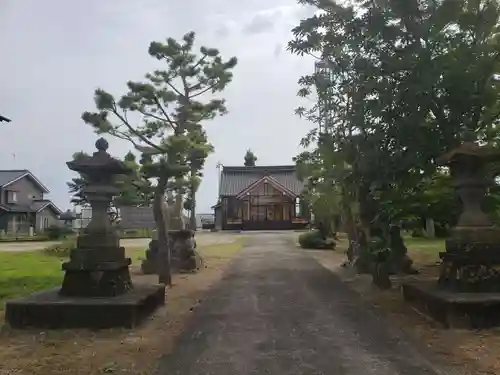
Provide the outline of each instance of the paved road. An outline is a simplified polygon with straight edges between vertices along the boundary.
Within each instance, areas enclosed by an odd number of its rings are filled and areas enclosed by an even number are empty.
[[[0,251],[27,251],[40,250],[52,245],[59,243],[58,241],[31,241],[29,242],[4,242],[0,243]],[[230,233],[208,232],[200,232],[196,234],[197,242],[200,245],[210,245],[218,243],[233,242],[236,238],[237,234]],[[136,239],[125,239],[121,240],[121,245],[125,247],[138,248],[142,247],[147,248],[150,238],[138,238]]]
[[[173,353],[161,360],[157,375],[228,375],[251,374],[294,375],[363,375],[367,374],[388,375],[436,375],[438,371],[423,355],[370,306],[364,304],[356,293],[349,289],[333,274],[321,266],[304,252],[288,245],[289,236],[260,234],[248,236],[246,247],[235,260],[225,277],[202,304],[194,311],[190,324],[180,338]]]

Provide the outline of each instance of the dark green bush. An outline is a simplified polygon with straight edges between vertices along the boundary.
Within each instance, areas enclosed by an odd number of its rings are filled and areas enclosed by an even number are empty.
[[[49,240],[57,240],[67,236],[73,234],[73,233],[72,229],[55,225],[45,228],[44,232],[47,236]]]
[[[69,257],[71,250],[76,248],[76,240],[77,239],[74,238],[63,241],[62,243],[46,247],[43,251],[46,254],[51,256],[64,257]]]
[[[299,244],[302,248],[309,249],[331,249],[331,250],[335,249],[336,244],[334,239],[330,238],[324,239],[321,234],[319,230],[314,230],[309,232],[304,233],[299,236]]]

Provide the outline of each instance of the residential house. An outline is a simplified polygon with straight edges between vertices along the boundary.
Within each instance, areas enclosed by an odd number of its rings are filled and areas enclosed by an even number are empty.
[[[213,208],[215,212],[215,227],[224,230],[265,230],[272,229],[280,230],[304,228],[309,222],[309,212],[307,204],[301,198],[305,184],[298,179],[295,166],[239,166],[223,167],[220,182],[218,203]]]
[[[60,209],[48,199],[44,199],[44,195],[50,192],[29,170],[0,170],[0,230],[7,232],[29,232],[31,227],[34,232],[39,232],[53,225],[59,225],[58,217],[62,213]]]

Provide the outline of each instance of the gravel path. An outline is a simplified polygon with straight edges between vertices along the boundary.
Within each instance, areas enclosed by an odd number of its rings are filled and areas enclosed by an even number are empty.
[[[322,267],[304,252],[286,243],[291,238],[281,235],[260,234],[248,236],[245,248],[235,260],[224,278],[205,301],[195,310],[189,325],[180,338],[173,353],[163,358],[158,369],[157,375],[210,375],[266,374],[285,375],[363,375],[368,374],[393,375],[397,374],[412,375],[447,373],[439,370],[393,328],[374,309],[362,302],[359,296],[345,286],[334,274]]]

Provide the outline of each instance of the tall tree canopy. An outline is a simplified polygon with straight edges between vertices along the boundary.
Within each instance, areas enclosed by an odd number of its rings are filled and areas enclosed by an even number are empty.
[[[500,110],[498,77],[500,56],[499,2],[491,0],[424,0],[348,1],[299,0],[299,3],[316,6],[319,10],[317,14],[302,21],[293,31],[295,37],[288,45],[292,53],[315,56],[318,64],[315,73],[301,77],[299,95],[303,97],[318,95],[314,106],[297,108],[297,114],[323,126],[320,134],[316,128],[302,140],[305,146],[318,144],[325,149],[322,156],[309,151],[298,156],[297,162],[312,175],[319,158],[335,161],[330,172],[323,170],[315,180],[327,184],[332,177],[343,189],[344,201],[359,205],[360,220],[366,223],[377,221],[383,225],[416,213],[411,203],[424,183],[430,183],[438,171],[435,161],[441,154],[467,140],[498,142]]]
[[[160,282],[171,284],[170,265],[170,254],[167,241],[167,229],[165,201],[165,193],[170,181],[176,181],[176,187],[180,189],[187,176],[200,165],[200,159],[213,150],[205,141],[200,141],[201,127],[203,122],[227,113],[224,99],[212,96],[223,90],[232,79],[232,71],[238,60],[234,57],[224,61],[217,49],[202,47],[196,52],[194,47],[195,33],[190,31],[179,41],[169,37],[165,42],[151,42],[148,52],[151,56],[164,64],[164,68],[147,74],[144,82],[127,82],[128,92],[118,100],[111,94],[101,89],[96,90],[95,97],[97,112],[85,112],[82,116],[83,120],[92,126],[99,133],[107,133],[118,138],[127,140],[138,150],[143,153],[144,171],[146,178],[156,178],[156,185],[154,191],[154,215],[158,231],[159,251],[164,257],[163,268],[160,272]]]

